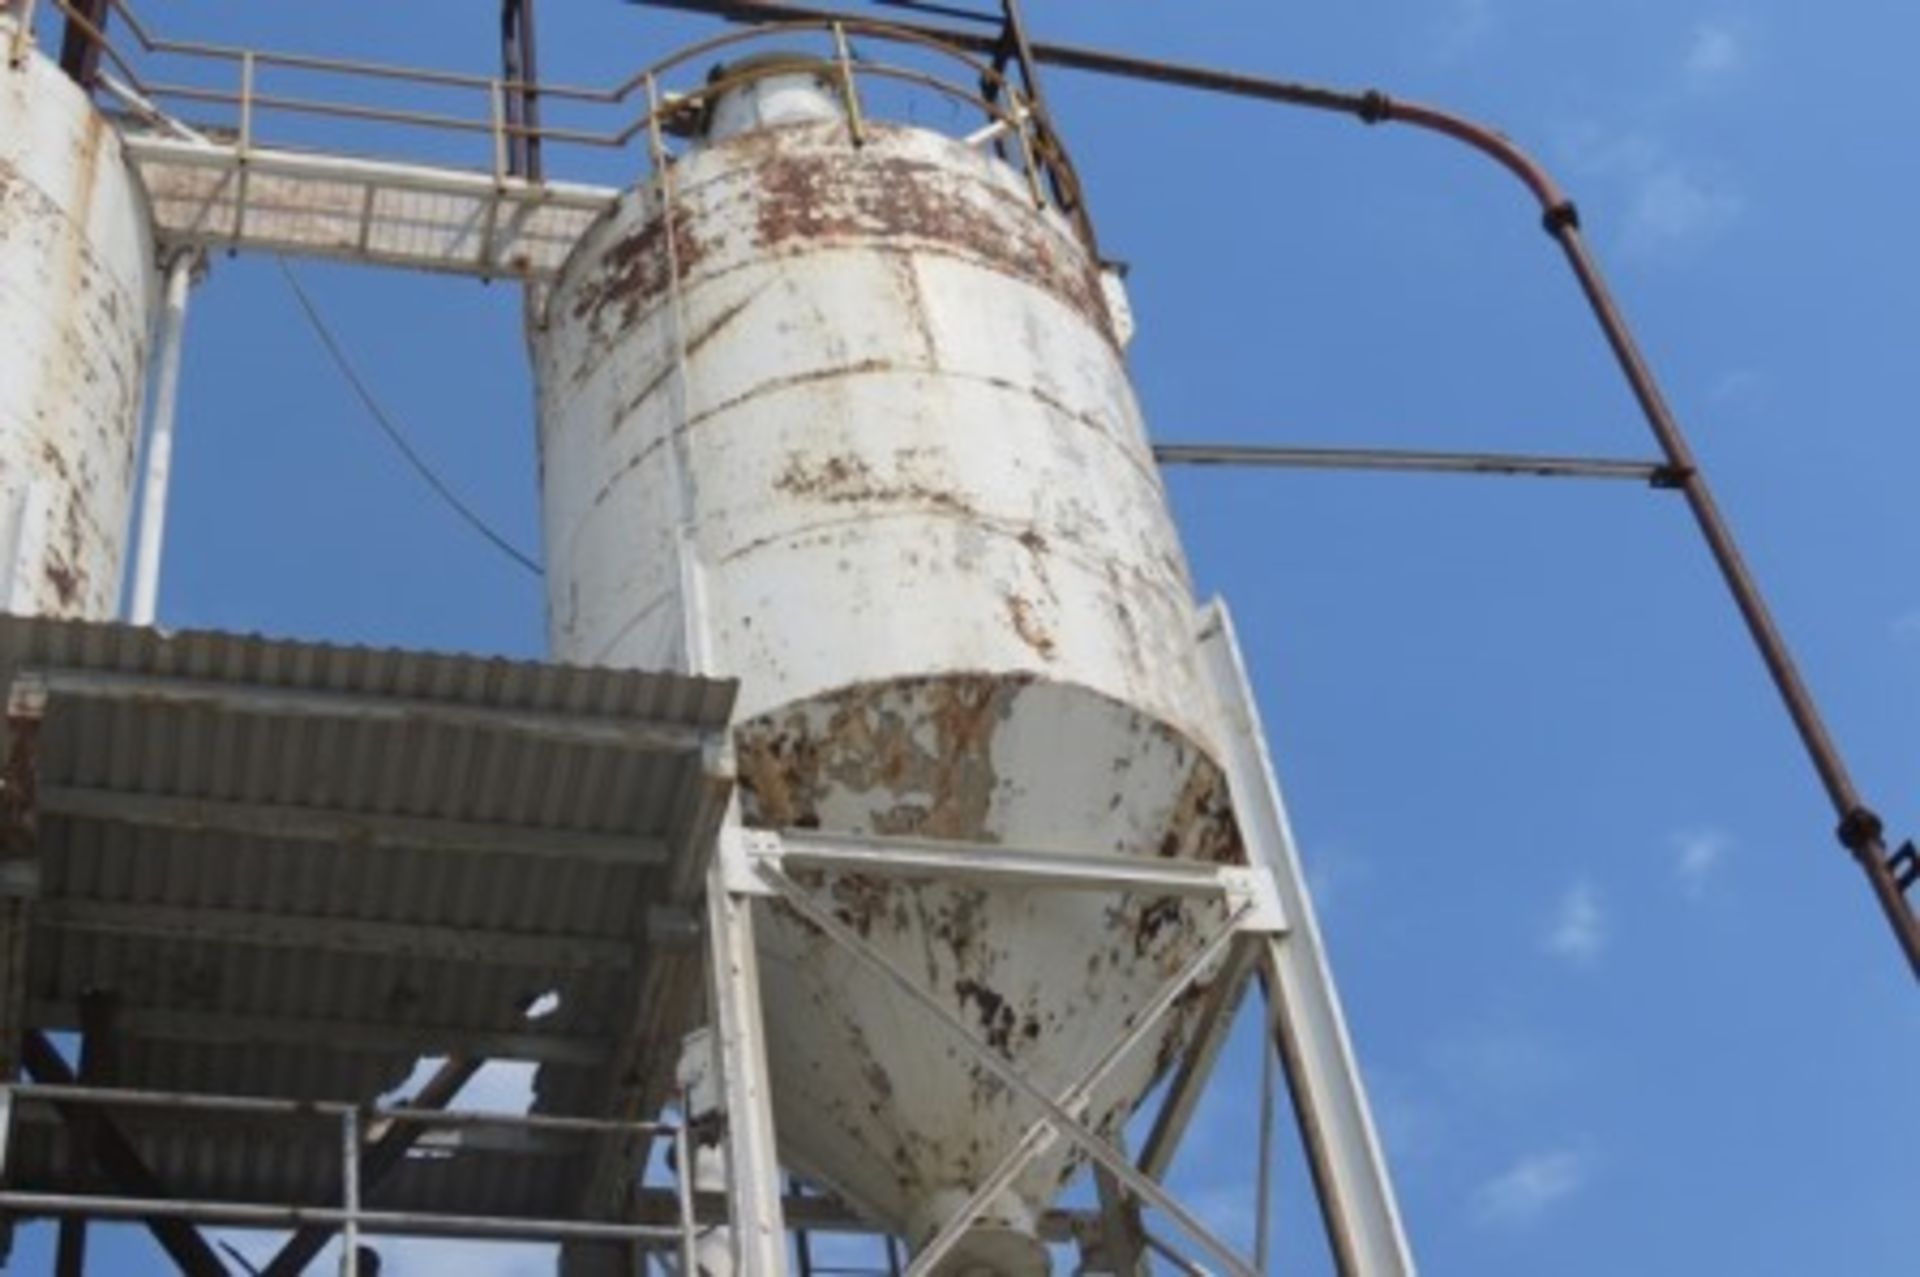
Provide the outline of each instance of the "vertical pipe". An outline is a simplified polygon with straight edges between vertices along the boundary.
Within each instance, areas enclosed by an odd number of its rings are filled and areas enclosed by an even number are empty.
[[[544,176],[540,131],[541,117],[538,88],[539,72],[535,6],[535,0],[518,0],[519,64],[524,86],[520,110],[521,121],[527,131],[523,140],[524,178],[535,183],[543,182]]]
[[[164,306],[160,321],[154,400],[148,434],[146,464],[142,485],[136,567],[128,619],[135,626],[152,626],[155,620],[165,531],[183,335],[195,262],[193,254],[180,253],[168,265]]]
[[[340,1266],[341,1277],[359,1277],[359,1214],[361,1207],[360,1127],[357,1110],[349,1108],[341,1114],[342,1182],[342,1201],[345,1217],[342,1233],[342,1248]]]
[[[1839,819],[1837,837],[1862,868],[1914,974],[1920,978],[1920,922],[1889,859],[1881,820],[1864,802],[1785,641],[1678,424],[1579,231],[1577,218],[1549,210],[1548,226],[1560,244],[1651,429],[1672,470],[1682,477],[1680,486],[1701,533]]]

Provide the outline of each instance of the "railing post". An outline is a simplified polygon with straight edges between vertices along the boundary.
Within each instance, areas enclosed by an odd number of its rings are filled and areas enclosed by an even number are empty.
[[[842,22],[833,22],[832,29],[843,98],[848,115],[849,128],[855,146],[865,145],[865,127],[859,95],[855,81],[850,48]]]
[[[1019,139],[1023,158],[1023,167],[1036,209],[1044,209],[1048,203],[1038,169],[1038,162],[1031,132],[1033,118],[1015,89],[1008,84],[1009,106]]]
[[[360,1161],[360,1127],[358,1110],[350,1107],[341,1112],[342,1163],[342,1205],[345,1215],[342,1231],[342,1248],[340,1266],[341,1277],[359,1277],[359,1216],[361,1208]]]
[[[645,77],[647,112],[646,118],[650,160],[656,177],[665,172],[667,156],[660,118],[661,100],[657,78],[650,70]]]
[[[509,155],[505,116],[505,91],[502,82],[497,78],[489,81],[490,126],[492,143],[492,171],[496,189],[504,189],[509,168]]]
[[[254,92],[256,73],[255,53],[251,50],[244,50],[241,59],[240,112],[238,143],[235,155],[239,170],[236,188],[232,243],[237,246],[243,241],[250,191],[250,157],[253,141]]]
[[[22,66],[32,45],[33,29],[36,16],[37,0],[9,0],[7,7],[14,11],[17,25],[12,37],[8,63],[14,68]]]

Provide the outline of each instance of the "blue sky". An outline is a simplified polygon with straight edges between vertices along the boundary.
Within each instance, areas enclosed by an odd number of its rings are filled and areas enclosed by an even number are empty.
[[[1423,1268],[1443,1274],[1911,1274],[1920,1264],[1912,1212],[1920,1118],[1910,1081],[1920,1050],[1912,984],[1857,874],[1831,840],[1832,819],[1677,499],[1628,486],[1213,471],[1173,475],[1170,488],[1202,590],[1233,604]],[[1920,266],[1907,226],[1920,183],[1911,137],[1920,10],[1883,0],[1822,5],[1641,0],[1377,0],[1367,6],[1030,2],[1042,35],[1430,99],[1498,123],[1551,165],[1570,189],[1864,786],[1898,835],[1920,831],[1920,597],[1913,384]],[[1430,138],[1246,103],[1056,73],[1049,84],[1109,253],[1131,261],[1138,388],[1159,438],[1650,454],[1644,430],[1524,193],[1485,163]],[[162,617],[165,623],[533,656],[543,643],[539,586],[436,507],[373,432],[319,351],[269,262],[219,261],[193,312]],[[522,544],[537,545],[530,400],[513,289],[310,266],[305,276],[386,402],[464,493]],[[492,25],[478,4],[246,6],[162,5],[182,29],[470,69],[489,65]],[[576,0],[545,6],[548,73],[586,82],[622,74],[697,25]],[[1179,1177],[1216,1220],[1243,1233],[1255,1051],[1244,1031]],[[1321,1266],[1297,1157],[1285,1167],[1278,1237],[1307,1273]]]

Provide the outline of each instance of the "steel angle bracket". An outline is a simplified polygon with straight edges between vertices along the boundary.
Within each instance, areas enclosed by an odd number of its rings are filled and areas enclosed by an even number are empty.
[[[716,852],[720,882],[726,892],[732,896],[770,898],[779,895],[777,888],[765,877],[765,869],[779,870],[784,864],[784,843],[778,834],[770,831],[746,829],[730,824],[720,832]]]
[[[1227,905],[1238,917],[1236,928],[1242,934],[1284,935],[1290,929],[1279,885],[1271,873],[1259,867],[1227,867],[1220,872]]]

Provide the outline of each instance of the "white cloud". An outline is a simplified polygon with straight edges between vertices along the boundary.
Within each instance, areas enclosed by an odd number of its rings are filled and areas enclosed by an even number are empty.
[[[1729,410],[1739,410],[1758,406],[1765,400],[1768,383],[1764,374],[1752,368],[1734,368],[1722,374],[1708,389],[1708,400],[1714,407]]]
[[[1558,1053],[1530,1032],[1510,1027],[1468,1028],[1431,1046],[1426,1056],[1454,1094],[1478,1106],[1526,1101],[1550,1091],[1564,1079],[1568,1066]]]
[[[1355,892],[1364,889],[1374,878],[1373,866],[1367,859],[1336,845],[1316,847],[1303,853],[1305,861],[1308,886],[1316,913],[1323,919]]]
[[[1696,26],[1685,58],[1684,69],[1688,84],[1697,89],[1704,89],[1719,83],[1740,70],[1747,62],[1747,46],[1742,32],[1732,25],[1722,22],[1702,22]]]
[[[1443,64],[1456,62],[1472,54],[1485,44],[1494,29],[1496,17],[1492,0],[1452,0],[1436,23],[1428,49],[1433,60]]]
[[[1709,238],[1732,222],[1742,210],[1743,202],[1738,194],[1672,160],[1663,160],[1635,176],[1622,242],[1627,251],[1642,255]]]
[[[1519,1225],[1531,1222],[1552,1206],[1579,1191],[1590,1178],[1590,1157],[1576,1150],[1564,1149],[1524,1156],[1507,1169],[1484,1183],[1474,1192],[1474,1214],[1484,1224]]]
[[[1607,936],[1606,921],[1598,892],[1591,882],[1583,879],[1575,883],[1561,898],[1546,929],[1542,944],[1548,953],[1577,965],[1590,966],[1597,961],[1605,947]]]
[[[1624,253],[1641,257],[1657,256],[1704,243],[1732,223],[1744,210],[1744,200],[1731,184],[1697,164],[1674,154],[1668,145],[1646,132],[1611,133],[1590,123],[1567,130],[1559,143],[1570,171],[1614,186],[1614,197],[1608,202],[1621,211],[1618,241]]]
[[[1732,839],[1724,831],[1709,828],[1679,832],[1672,840],[1674,851],[1674,873],[1684,893],[1695,899],[1703,896],[1720,870],[1732,846]]]

